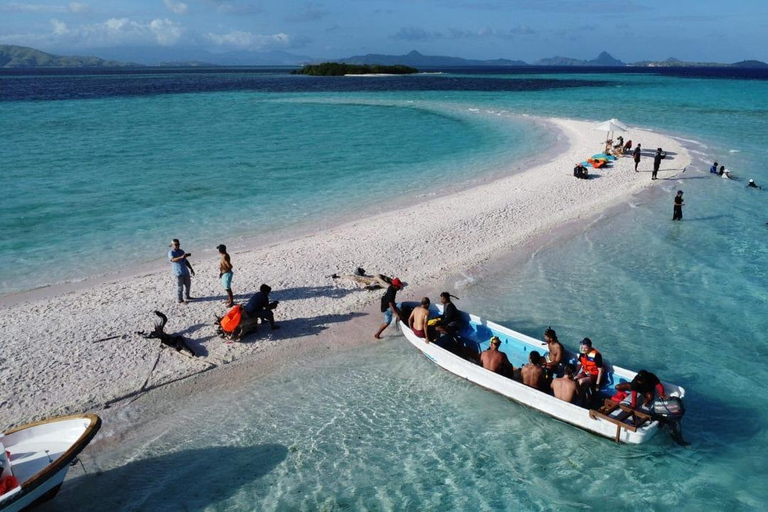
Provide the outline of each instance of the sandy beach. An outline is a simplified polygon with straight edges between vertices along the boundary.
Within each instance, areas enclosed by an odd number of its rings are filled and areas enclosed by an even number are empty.
[[[271,333],[266,326],[240,343],[226,344],[214,334],[213,318],[226,312],[216,258],[192,261],[197,273],[192,285],[193,303],[175,303],[175,284],[170,269],[109,282],[96,282],[67,293],[42,298],[33,294],[7,301],[0,311],[3,347],[0,372],[5,391],[0,402],[0,423],[7,426],[64,413],[96,411],[119,400],[134,397],[144,391],[233,363],[250,365],[254,372],[264,372],[291,354],[329,351],[346,346],[377,342],[372,338],[380,319],[377,304],[382,292],[364,290],[354,283],[330,278],[331,273],[351,273],[356,267],[401,278],[409,284],[398,298],[414,298],[444,282],[445,277],[495,259],[568,222],[593,217],[655,183],[650,180],[651,148],[663,147],[671,156],[662,162],[660,178],[670,178],[691,162],[687,153],[674,139],[651,131],[632,130],[632,139],[646,147],[638,174],[630,156],[625,156],[608,169],[595,171],[590,180],[576,180],[572,175],[573,164],[601,151],[602,134],[593,130],[593,123],[561,119],[546,119],[559,136],[558,147],[541,164],[477,187],[367,218],[356,219],[326,231],[232,254],[235,273],[233,288],[237,300],[244,301],[264,282],[273,288],[272,298],[281,301],[275,317],[282,328]],[[191,360],[134,333],[152,328],[155,309],[169,316],[166,332],[183,334],[200,357]],[[192,240],[182,240],[182,248],[193,253],[201,252]],[[157,247],[160,259],[168,249]],[[391,328],[383,335],[391,336],[397,333]]]

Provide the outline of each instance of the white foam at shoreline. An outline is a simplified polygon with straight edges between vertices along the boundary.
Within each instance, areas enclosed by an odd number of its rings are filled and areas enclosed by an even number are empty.
[[[0,327],[4,356],[13,363],[0,368],[0,378],[7,393],[0,406],[0,422],[12,424],[66,412],[96,408],[110,400],[137,391],[145,381],[160,349],[155,341],[136,337],[130,333],[151,328],[155,308],[168,314],[167,332],[184,332],[193,347],[205,354],[202,360],[190,360],[164,349],[147,385],[157,385],[205,370],[212,364],[219,366],[245,360],[257,371],[269,357],[309,350],[323,352],[343,343],[373,342],[372,335],[379,321],[378,313],[354,320],[358,313],[377,301],[382,293],[358,290],[355,286],[328,278],[329,274],[351,272],[359,265],[372,272],[398,275],[412,284],[399,297],[410,298],[421,289],[441,283],[446,276],[460,273],[508,253],[552,229],[578,218],[588,219],[650,185],[651,158],[643,158],[640,173],[634,173],[632,158],[624,158],[589,181],[572,178],[573,164],[601,149],[601,135],[592,130],[592,123],[558,119],[549,121],[561,134],[565,151],[532,168],[446,196],[437,197],[403,209],[356,220],[334,228],[232,255],[235,271],[234,294],[252,294],[262,282],[270,284],[281,303],[276,315],[283,328],[267,338],[261,332],[244,343],[227,346],[213,335],[212,317],[225,311],[216,258],[194,262],[199,275],[193,279],[193,295],[204,299],[187,305],[175,305],[173,280],[168,269],[1,308]],[[646,147],[663,147],[677,154],[671,162],[663,161],[661,177],[671,176],[664,168],[681,169],[691,161],[679,143],[664,135],[637,130],[635,138]],[[341,341],[331,334],[341,325],[355,334]],[[117,339],[95,342],[110,335],[126,335]]]

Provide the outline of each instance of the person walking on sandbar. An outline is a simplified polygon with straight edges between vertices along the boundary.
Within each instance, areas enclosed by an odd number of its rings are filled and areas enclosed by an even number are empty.
[[[641,156],[641,144],[637,144],[637,145],[633,152],[633,158],[635,165],[635,172],[639,172],[638,170],[638,166],[640,162]]]
[[[190,292],[191,284],[191,276],[196,275],[192,267],[187,258],[191,256],[191,253],[187,253],[180,248],[180,241],[177,239],[173,239],[170,245],[171,249],[168,254],[168,258],[171,263],[173,273],[176,278],[177,286],[177,302],[180,303],[191,300]]]
[[[220,265],[220,271],[219,276],[224,287],[228,297],[228,301],[224,301],[228,307],[234,306],[234,299],[231,286],[233,275],[233,268],[230,257],[224,244],[221,244],[216,247],[221,256]]]
[[[682,220],[683,216],[682,212],[682,208],[685,204],[683,198],[683,191],[679,190],[674,200],[673,215],[673,220]]]
[[[403,319],[396,305],[396,294],[403,286],[402,281],[398,278],[394,278],[381,299],[381,310],[384,322],[380,327],[374,336],[377,339],[381,339],[381,334],[393,320],[393,317],[396,317],[398,321]]]
[[[657,180],[657,172],[659,171],[661,160],[666,158],[666,153],[663,153],[662,148],[658,148],[656,153],[654,157],[654,162],[652,176],[652,180]]]

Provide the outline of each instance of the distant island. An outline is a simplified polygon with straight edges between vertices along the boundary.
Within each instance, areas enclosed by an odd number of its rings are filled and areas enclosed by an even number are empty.
[[[759,69],[768,68],[768,63],[756,60],[745,60],[733,63],[699,62],[687,62],[672,57],[661,61],[646,60],[632,63],[625,63],[606,52],[601,52],[596,58],[587,60],[561,56],[542,59],[530,64],[520,60],[499,59],[487,60],[466,59],[458,57],[426,55],[413,51],[403,55],[369,54],[336,59],[332,62],[319,62],[311,57],[295,55],[280,51],[259,52],[239,51],[212,54],[202,49],[182,49],[164,48],[161,59],[155,54],[155,61],[150,65],[166,67],[260,66],[305,66],[296,73],[328,76],[350,74],[402,74],[415,73],[419,69],[494,67],[498,68],[539,66],[544,67],[658,67],[673,68],[693,67]],[[142,67],[146,65],[86,56],[57,56],[33,48],[11,45],[0,45],[0,68],[85,68]],[[141,52],[128,52],[128,59],[144,60]],[[375,70],[362,68],[358,69],[350,66],[378,66]],[[348,65],[347,69],[328,66],[332,64],[336,66]]]
[[[64,56],[59,56],[50,54],[28,47],[9,45],[0,45],[0,68],[90,68],[113,67],[138,66],[137,64],[133,64],[110,60],[101,59],[96,57]]]
[[[413,74],[418,72],[418,69],[403,65],[380,65],[376,64],[370,65],[359,65],[331,62],[325,62],[320,64],[312,64],[303,66],[300,70],[292,70],[291,74],[300,74],[318,76],[335,76],[354,75],[389,74],[394,75]]]
[[[421,68],[426,67],[501,67],[528,66],[525,62],[517,60],[498,59],[492,60],[481,60],[465,59],[457,57],[439,56],[430,56],[424,55],[416,51],[411,51],[410,53],[403,55],[367,54],[365,55],[341,58],[336,61],[348,64],[369,65],[373,64],[388,65],[401,65],[412,66]]]

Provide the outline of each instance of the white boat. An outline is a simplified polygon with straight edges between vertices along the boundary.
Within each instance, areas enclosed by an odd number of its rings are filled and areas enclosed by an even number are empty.
[[[9,486],[9,481],[18,483],[0,496],[0,511],[4,512],[19,511],[52,498],[58,491],[63,482],[69,468],[76,460],[77,455],[82,451],[98,432],[102,421],[98,416],[90,414],[54,418],[24,425],[0,435],[0,481]]]
[[[443,348],[435,342],[427,343],[411,331],[406,322],[398,322],[405,337],[431,361],[454,374],[518,402],[587,431],[628,444],[639,444],[648,441],[659,429],[660,423],[647,413],[630,408],[627,398],[622,404],[609,400],[616,392],[614,385],[623,382],[630,382],[637,373],[610,364],[604,357],[603,361],[605,372],[599,398],[602,406],[597,409],[589,409],[569,403],[517,381],[488,370]],[[488,349],[491,336],[498,336],[502,342],[498,350],[505,352],[512,364],[517,368],[528,362],[530,352],[536,349],[542,356],[547,354],[546,346],[543,342],[477,316],[461,312],[464,322],[458,337],[464,345],[473,345],[478,352]],[[668,396],[684,398],[685,389],[673,384],[662,382]],[[430,319],[442,313],[442,306],[433,304],[430,309]],[[563,357],[564,362],[576,359],[576,354],[566,351]],[[402,303],[409,307],[417,307],[418,303]]]

